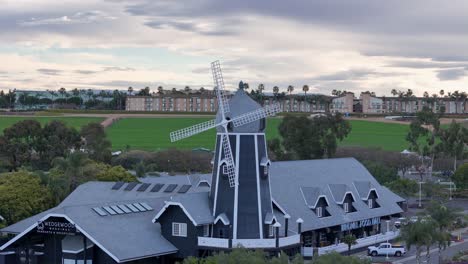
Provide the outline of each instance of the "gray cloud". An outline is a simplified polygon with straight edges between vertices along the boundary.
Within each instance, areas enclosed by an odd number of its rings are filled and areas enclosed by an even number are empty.
[[[98,71],[86,70],[76,70],[73,72],[84,75],[89,75],[98,73]]]
[[[442,81],[453,80],[457,80],[467,75],[467,71],[464,69],[447,69],[445,70],[441,70],[437,71],[437,77]]]
[[[116,17],[110,16],[103,12],[98,10],[93,10],[91,11],[77,12],[71,15],[65,15],[58,17],[45,17],[37,18],[33,17],[29,19],[17,23],[22,26],[34,26],[55,25],[84,24],[96,22],[102,20],[111,20],[116,19]]]
[[[377,72],[376,70],[370,69],[352,69],[345,71],[341,71],[331,74],[319,76],[315,78],[314,79],[314,80],[321,81],[335,81],[358,80],[363,80],[371,78],[383,77],[388,76],[393,76],[406,75],[403,73],[396,73],[398,72],[391,73],[387,73]]]
[[[411,68],[417,69],[436,68],[451,68],[464,67],[468,67],[468,61],[455,62],[451,62],[429,61],[419,61],[399,60],[401,61],[396,61],[391,63],[386,66],[390,67],[394,67]]]
[[[62,70],[54,69],[40,68],[42,69],[37,69],[37,73],[38,72],[45,75],[49,75],[56,76],[60,75],[63,71]]]
[[[135,71],[135,69],[133,68],[128,67],[124,67],[108,66],[110,67],[105,67],[104,66],[103,71]]]

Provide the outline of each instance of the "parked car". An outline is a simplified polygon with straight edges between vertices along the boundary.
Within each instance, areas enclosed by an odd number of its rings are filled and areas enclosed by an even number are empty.
[[[404,247],[405,246],[395,246],[389,243],[381,243],[378,247],[372,246],[368,247],[368,255],[374,256],[383,255],[390,255],[399,257],[407,253]]]

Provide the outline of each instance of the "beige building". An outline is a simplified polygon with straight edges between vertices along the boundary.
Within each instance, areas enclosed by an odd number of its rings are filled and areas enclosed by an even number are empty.
[[[339,97],[333,98],[331,103],[330,106],[330,112],[351,113],[355,112],[354,111],[354,93],[350,92],[348,92],[343,95]]]
[[[178,94],[162,95],[158,94],[153,96],[128,96],[126,103],[126,111],[145,111],[168,112],[216,112],[218,108],[216,97],[209,94]]]

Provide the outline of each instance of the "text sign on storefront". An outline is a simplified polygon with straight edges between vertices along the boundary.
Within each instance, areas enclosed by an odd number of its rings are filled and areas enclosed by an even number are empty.
[[[38,233],[48,234],[63,235],[75,235],[76,233],[76,225],[68,222],[50,221],[46,220],[44,221],[38,221],[37,232]]]
[[[341,231],[346,231],[350,230],[357,229],[364,227],[380,224],[380,218],[378,217],[374,217],[376,218],[372,218],[359,221],[352,222],[344,224],[341,225]]]

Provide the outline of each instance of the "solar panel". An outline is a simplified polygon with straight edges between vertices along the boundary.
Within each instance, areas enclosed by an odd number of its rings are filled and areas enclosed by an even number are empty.
[[[129,208],[131,211],[135,213],[140,212],[136,207],[131,204],[126,204],[125,206]]]
[[[98,207],[94,207],[96,208],[92,208],[98,215],[102,216],[106,216],[107,214],[105,211]]]
[[[124,184],[124,182],[116,182],[112,188],[112,190],[119,190]]]
[[[124,211],[122,210],[118,207],[114,205],[115,206],[111,206],[112,209],[118,214],[124,214]]]
[[[159,192],[159,191],[164,185],[165,184],[161,184],[157,183],[159,184],[155,184],[153,188],[152,187],[151,192]]]
[[[133,207],[134,205],[140,212],[144,212],[147,211],[145,208],[138,203],[133,203]]]
[[[191,185],[183,185],[178,191],[178,193],[186,193],[191,187]]]
[[[154,209],[151,207],[151,206],[144,202],[140,202],[142,203],[138,203],[147,210],[150,211]]]
[[[139,183],[134,182],[130,182],[125,188],[124,190],[126,191],[130,191]]]
[[[114,215],[118,214],[109,207],[110,206],[106,206],[102,208],[109,213],[110,215]]]
[[[150,185],[149,183],[143,183],[137,190],[137,191],[142,192],[146,190]]]
[[[132,212],[127,206],[123,205],[117,205],[121,210],[128,214],[128,213],[132,213]]]
[[[177,184],[169,184],[168,187],[163,191],[166,192],[170,192],[174,191],[174,190],[177,186]]]

